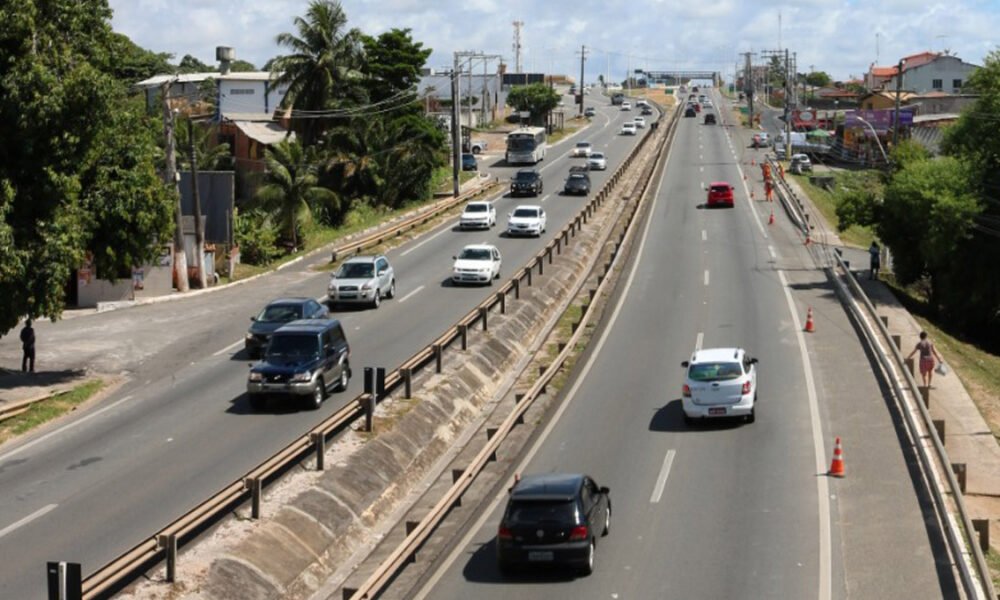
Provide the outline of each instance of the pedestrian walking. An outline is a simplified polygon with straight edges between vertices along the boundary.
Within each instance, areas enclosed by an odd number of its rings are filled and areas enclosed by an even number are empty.
[[[874,280],[878,278],[880,267],[880,258],[881,250],[877,242],[873,240],[869,248],[870,260],[870,279]]]
[[[926,331],[922,331],[919,335],[920,340],[916,345],[914,349],[907,357],[908,359],[913,357],[913,355],[919,352],[919,368],[923,381],[925,387],[930,388],[935,365],[935,356],[938,361],[944,362],[933,343],[928,338]]]
[[[32,325],[31,318],[27,319],[23,328],[20,333],[20,339],[22,343],[23,356],[22,361],[22,372],[34,372],[35,354],[35,334]]]

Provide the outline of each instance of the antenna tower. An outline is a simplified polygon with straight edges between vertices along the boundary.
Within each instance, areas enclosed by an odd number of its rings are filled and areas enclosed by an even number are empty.
[[[522,48],[521,39],[521,29],[525,22],[518,20],[513,21],[514,30],[513,43],[512,47],[515,58],[515,66],[514,73],[522,73],[521,52]]]

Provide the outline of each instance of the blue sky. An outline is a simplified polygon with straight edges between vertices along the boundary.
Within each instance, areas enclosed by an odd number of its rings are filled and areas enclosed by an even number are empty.
[[[799,71],[824,70],[837,79],[861,76],[870,63],[893,64],[903,55],[947,49],[969,63],[979,64],[1000,42],[1000,0],[799,0],[795,2],[727,0],[553,0],[343,0],[350,26],[373,35],[395,27],[412,29],[414,38],[434,50],[428,65],[442,68],[450,64],[453,50],[473,50],[502,55],[513,65],[513,21],[522,20],[522,62],[527,71],[579,74],[579,46],[588,46],[587,81],[609,71],[614,80],[622,79],[628,67],[653,70],[700,69],[732,73],[740,53],[786,47],[797,54]],[[307,0],[111,0],[114,28],[147,49],[174,54],[177,61],[187,53],[213,65],[216,45],[234,46],[237,57],[260,66],[282,51],[273,41],[278,32],[293,32],[293,19],[306,13]]]

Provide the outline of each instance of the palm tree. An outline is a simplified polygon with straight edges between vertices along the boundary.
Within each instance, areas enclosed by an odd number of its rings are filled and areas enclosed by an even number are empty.
[[[330,190],[318,185],[315,166],[310,163],[308,154],[295,139],[285,139],[267,150],[265,156],[267,170],[264,176],[264,183],[255,195],[266,210],[274,217],[286,239],[290,241],[294,252],[298,245],[297,231],[300,226],[311,221],[313,210],[323,204],[336,204],[338,197]]]
[[[314,0],[309,6],[305,18],[296,17],[294,21],[298,34],[282,33],[276,37],[277,43],[290,49],[292,54],[276,58],[271,65],[272,73],[276,74],[278,84],[289,84],[284,103],[299,111],[321,111],[339,108],[363,100],[363,90],[360,85],[359,69],[363,60],[363,35],[357,28],[345,31],[347,18],[339,2],[332,0]],[[322,119],[305,118],[296,120],[303,144],[310,147],[318,138],[323,128]]]

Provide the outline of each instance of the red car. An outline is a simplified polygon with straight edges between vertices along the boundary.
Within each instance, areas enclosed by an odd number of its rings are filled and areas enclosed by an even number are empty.
[[[713,182],[709,185],[707,200],[707,206],[711,207],[723,205],[733,207],[734,205],[734,187],[727,182],[719,181]]]

